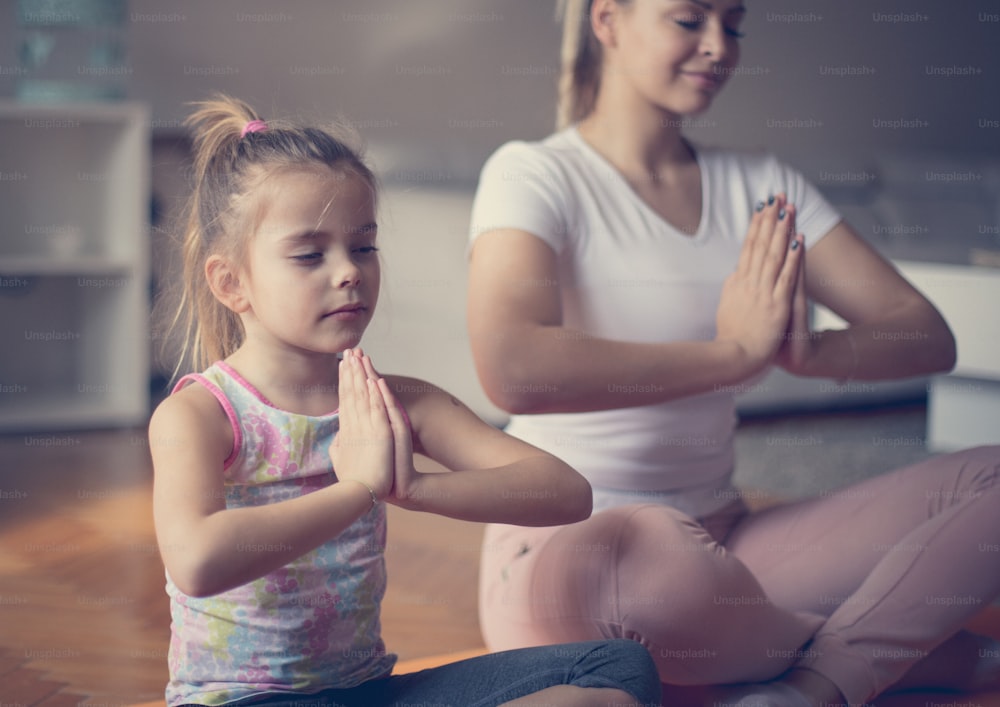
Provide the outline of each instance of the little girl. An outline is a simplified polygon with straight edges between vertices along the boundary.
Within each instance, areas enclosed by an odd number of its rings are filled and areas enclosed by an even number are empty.
[[[185,279],[180,315],[187,331],[185,347],[202,373],[183,377],[151,418],[149,433],[155,473],[154,508],[157,537],[167,573],[172,619],[167,704],[365,705],[435,704],[461,706],[534,703],[557,705],[659,704],[659,682],[648,651],[633,640],[594,641],[495,654],[409,675],[390,676],[396,656],[387,653],[380,636],[379,605],[385,589],[385,503],[469,520],[531,525],[563,524],[587,518],[591,509],[590,485],[565,463],[484,423],[453,397],[418,380],[381,376],[357,346],[377,304],[380,270],[376,244],[375,178],[353,149],[329,131],[263,122],[246,104],[223,96],[200,104],[188,122],[195,132],[194,187],[184,245]],[[460,473],[424,474],[414,468],[413,452],[421,453]]]

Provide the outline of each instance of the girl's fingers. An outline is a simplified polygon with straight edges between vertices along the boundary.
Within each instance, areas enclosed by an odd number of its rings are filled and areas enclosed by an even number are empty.
[[[378,388],[375,380],[368,378],[360,360],[356,357],[353,363],[353,373],[355,377],[355,384],[362,393],[359,397],[359,403],[363,406],[360,413],[369,415],[370,419],[375,426],[386,421],[385,408],[381,393]]]
[[[350,365],[349,352],[345,351],[343,357],[339,363],[338,368],[338,387],[339,407],[342,414],[347,411],[354,409],[351,403],[354,393],[350,372]]]
[[[371,379],[377,380],[380,376],[375,370],[369,356],[365,355],[360,358],[363,365],[364,370],[367,377]]]
[[[409,429],[401,407],[388,385],[387,381],[380,377],[377,381],[377,385],[382,397],[394,434],[405,433],[409,437]]]
[[[385,403],[392,432],[393,440],[394,468],[394,488],[405,492],[408,488],[413,472],[413,446],[411,432],[401,405],[396,400],[385,379],[379,379],[377,383]]]
[[[381,420],[386,421],[386,406],[379,388],[378,381],[365,377],[362,384],[366,387],[367,393],[367,401],[373,419],[377,421]]]
[[[376,377],[369,377],[368,371],[375,373],[369,360],[356,350],[349,349],[344,351],[339,370],[340,412],[342,421],[341,430],[345,427],[359,431],[366,429],[371,431],[389,428],[386,405]]]
[[[369,356],[365,355],[358,349],[356,354],[352,357],[355,364],[356,381],[359,386],[364,385],[368,392],[368,405],[371,413],[377,421],[384,421],[387,412],[393,409],[392,400],[384,398],[380,384],[384,381],[375,370]]]
[[[373,403],[381,401],[381,396],[377,394],[373,396],[372,391],[367,384],[367,378],[357,353],[349,349],[344,352],[339,374],[340,407],[342,415],[357,418],[371,414]]]
[[[350,402],[360,413],[365,409],[370,396],[364,381],[364,377],[359,374],[359,363],[356,355],[353,352],[347,360],[347,371],[352,393]]]

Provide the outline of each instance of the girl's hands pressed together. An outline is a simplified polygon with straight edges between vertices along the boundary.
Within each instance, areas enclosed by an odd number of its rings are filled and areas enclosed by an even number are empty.
[[[403,411],[403,407],[393,394],[386,380],[376,372],[369,357],[363,354],[361,361],[369,381],[374,381],[381,394],[383,403],[393,435],[393,498],[398,499],[406,499],[412,495],[419,475],[414,466],[413,459],[413,446],[410,428]]]
[[[364,363],[363,352],[346,349],[339,365],[339,397],[340,427],[330,448],[330,456],[339,481],[353,480],[366,485],[380,500],[392,494],[394,471],[394,433],[377,377],[370,378]],[[371,370],[370,360],[366,366]]]
[[[769,204],[757,209],[753,215],[736,270],[725,280],[716,317],[717,332],[716,339],[732,341],[742,349],[747,376],[754,374],[773,360],[780,347],[788,329],[793,297],[800,272],[802,241],[795,233],[795,211],[793,205],[786,203],[784,195],[779,195]]]

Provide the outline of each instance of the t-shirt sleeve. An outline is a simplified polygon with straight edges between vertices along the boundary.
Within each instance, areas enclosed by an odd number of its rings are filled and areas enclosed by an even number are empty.
[[[568,231],[565,189],[560,186],[563,181],[553,158],[540,145],[517,141],[505,144],[489,158],[482,169],[471,213],[469,246],[482,234],[497,229],[516,229],[528,232],[543,240],[558,253],[563,249]]]
[[[836,226],[842,219],[841,215],[812,183],[798,170],[775,159],[775,168],[779,174],[776,181],[780,186],[779,191],[785,191],[789,202],[796,206],[796,226],[798,231],[804,234],[807,248],[811,247]]]

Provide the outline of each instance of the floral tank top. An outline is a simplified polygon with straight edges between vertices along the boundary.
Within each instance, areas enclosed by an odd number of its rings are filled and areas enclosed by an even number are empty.
[[[380,633],[379,608],[387,583],[383,555],[386,537],[386,512],[381,503],[329,542],[257,580],[213,596],[196,599],[181,592],[166,574],[171,607],[171,639],[168,658],[170,678],[166,691],[167,705],[196,704],[218,705],[265,693],[313,693],[324,689],[349,687],[390,674],[397,656],[386,653]],[[340,425],[337,412],[316,417],[291,413],[276,408],[225,362],[218,362],[202,373],[182,377],[173,391],[193,382],[203,385],[219,400],[233,427],[234,447],[224,466],[224,485],[227,508],[264,505],[306,494],[337,482],[327,450]]]

